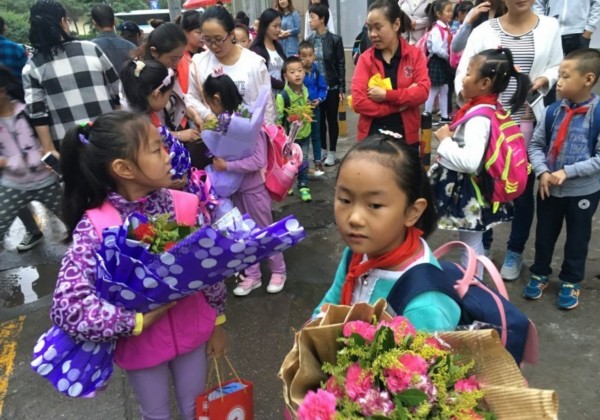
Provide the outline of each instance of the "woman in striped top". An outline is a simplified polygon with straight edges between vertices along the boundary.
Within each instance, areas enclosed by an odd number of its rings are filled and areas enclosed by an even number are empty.
[[[536,15],[531,9],[534,0],[505,0],[507,13],[499,18],[489,20],[474,29],[467,43],[457,70],[455,81],[456,92],[462,92],[462,83],[471,57],[484,50],[501,46],[512,51],[515,63],[520,72],[528,74],[532,83],[531,91],[538,90],[545,95],[557,80],[559,65],[563,55],[557,19]],[[514,216],[505,258],[501,273],[505,280],[518,280],[523,262],[522,254],[528,239],[534,212],[533,186],[534,180],[533,174],[529,179],[527,189],[523,195],[515,200]],[[512,79],[500,100],[505,108],[517,86]],[[542,100],[531,108],[537,121],[542,117],[544,110]],[[525,111],[514,113],[513,118],[520,123]]]

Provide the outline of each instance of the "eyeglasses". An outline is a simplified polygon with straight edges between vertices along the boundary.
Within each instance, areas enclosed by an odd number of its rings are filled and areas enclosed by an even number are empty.
[[[202,41],[204,45],[211,45],[218,46],[223,45],[225,41],[229,38],[230,34],[229,34],[222,38],[211,38],[201,37],[201,41]]]

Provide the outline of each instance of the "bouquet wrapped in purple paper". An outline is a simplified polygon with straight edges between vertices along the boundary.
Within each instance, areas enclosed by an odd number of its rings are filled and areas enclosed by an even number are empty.
[[[269,96],[271,92],[270,87],[262,87],[257,99],[253,105],[247,108],[243,108],[233,113],[226,112],[219,115],[216,120],[210,120],[206,122],[202,132],[202,138],[212,154],[227,161],[233,161],[249,157],[254,153],[257,139],[261,136],[261,128],[264,122],[264,115]],[[212,186],[220,197],[228,197],[239,188],[245,174],[229,172],[217,172],[212,170],[211,164],[205,169],[211,178]]]
[[[133,238],[131,232],[150,222],[147,217],[135,213],[129,216],[123,225],[105,229],[103,234],[101,247],[96,255],[96,294],[110,303],[143,313],[202,290],[206,286],[219,282],[245,268],[298,243],[305,238],[304,229],[293,216],[289,216],[265,228],[259,228],[253,220],[234,209],[212,225],[199,228],[177,242],[158,248],[167,250],[158,253],[152,252],[149,242]],[[76,340],[55,326],[39,338],[34,350],[32,368],[51,382],[56,389],[69,396],[76,397],[91,396],[106,383],[112,372],[112,362],[115,349],[115,341],[96,343]]]
[[[165,126],[160,126],[159,131],[163,142],[168,150],[172,166],[171,173],[173,179],[176,180],[182,179],[189,171],[191,167],[191,158],[189,152],[181,142],[172,136],[172,135]]]

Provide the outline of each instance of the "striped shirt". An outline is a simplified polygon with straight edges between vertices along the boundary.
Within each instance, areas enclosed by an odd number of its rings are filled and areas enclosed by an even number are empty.
[[[534,60],[534,47],[533,29],[524,34],[518,35],[508,34],[502,27],[498,18],[490,20],[490,25],[499,35],[502,47],[510,49],[512,53],[515,65],[521,73],[529,74]],[[517,87],[516,78],[511,78],[507,87],[500,97],[500,101],[504,108],[508,110],[510,100],[516,91]],[[515,113],[511,115],[518,124],[525,114],[525,106],[523,106]]]

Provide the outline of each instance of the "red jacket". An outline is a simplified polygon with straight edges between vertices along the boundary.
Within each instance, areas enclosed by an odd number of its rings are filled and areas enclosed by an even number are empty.
[[[383,117],[398,112],[400,107],[407,107],[401,114],[407,144],[413,144],[419,141],[420,115],[420,106],[427,100],[431,84],[429,78],[426,58],[420,50],[410,45],[402,38],[400,38],[401,57],[398,69],[396,89],[387,91],[385,101],[380,103],[375,102],[367,97],[367,88],[370,78],[378,73],[383,77],[384,73],[383,63],[374,56],[375,51],[374,47],[367,49],[359,58],[351,84],[353,108],[359,115],[357,139],[359,141],[367,137],[373,118]]]

